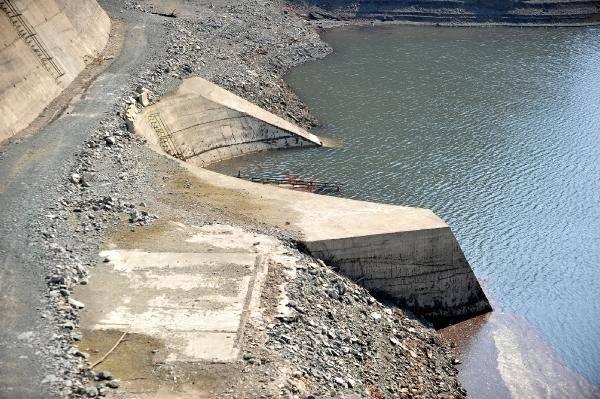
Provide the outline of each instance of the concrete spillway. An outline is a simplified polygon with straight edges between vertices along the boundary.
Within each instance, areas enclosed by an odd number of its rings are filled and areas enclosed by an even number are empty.
[[[263,150],[289,147],[323,145],[318,137],[202,78],[192,78],[184,81],[174,94],[163,98],[156,104],[146,109],[136,118],[135,129],[147,137],[150,144],[177,158],[202,166],[215,162],[249,153]]]
[[[216,206],[227,206],[228,210],[288,231],[301,242],[315,256],[324,260],[372,291],[393,299],[402,305],[431,320],[441,322],[469,316],[491,310],[489,303],[449,226],[430,210],[365,202],[289,190],[245,181],[206,170],[198,166],[248,152],[268,148],[280,148],[282,143],[321,144],[318,138],[267,112],[258,108],[203,80],[193,79],[184,82],[176,93],[145,109],[135,121],[136,132],[146,137],[153,148],[174,156],[172,149],[160,135],[169,131],[180,158],[188,161],[185,165],[203,187],[200,200]],[[257,135],[254,126],[262,126],[274,137]],[[152,119],[158,113],[161,117],[160,129],[156,129]],[[236,115],[228,120],[223,115]]]
[[[77,76],[104,48],[108,40],[111,25],[109,17],[94,0],[0,0],[0,141],[10,137],[29,125],[55,97],[59,95]]]

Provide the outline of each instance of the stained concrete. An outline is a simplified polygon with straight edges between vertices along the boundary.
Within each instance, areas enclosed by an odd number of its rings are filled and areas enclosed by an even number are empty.
[[[212,362],[231,362],[238,359],[241,346],[240,341],[247,317],[257,309],[268,262],[285,258],[282,245],[274,238],[245,231],[239,228],[225,225],[189,226],[176,223],[170,223],[154,236],[150,231],[145,243],[134,247],[112,244],[99,255],[105,261],[96,268],[87,286],[80,287],[75,294],[87,305],[81,313],[81,324],[84,331],[117,331],[148,336],[159,341],[164,348],[156,357],[167,363]]]
[[[164,97],[157,103],[144,109],[137,117],[134,124],[136,132],[147,138],[149,145],[172,156],[200,166],[246,154],[270,149],[322,145],[321,141],[318,137],[206,80],[197,77],[185,80],[174,94]]]
[[[56,96],[74,80],[87,64],[93,61],[106,45],[110,31],[110,18],[94,0],[1,0],[0,5],[0,116],[0,141],[7,139],[30,124]]]

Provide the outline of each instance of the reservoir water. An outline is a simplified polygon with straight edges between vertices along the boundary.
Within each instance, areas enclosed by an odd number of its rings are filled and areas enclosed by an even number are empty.
[[[543,367],[555,361],[558,376],[579,386],[568,392],[594,397],[600,384],[600,28],[456,28],[402,26],[372,29],[339,29],[324,33],[324,40],[333,46],[335,53],[323,60],[298,67],[286,79],[323,124],[313,132],[341,143],[337,148],[284,151],[257,154],[215,165],[214,169],[230,174],[241,173],[265,176],[284,176],[288,173],[343,183],[342,196],[379,202],[431,208],[451,225],[466,255],[497,310],[466,351],[474,363],[463,365],[467,388],[486,396],[485,390],[468,381],[468,375],[476,373],[489,347],[480,343],[492,339],[495,366],[512,395],[538,396],[540,392],[511,387],[509,373],[530,368],[527,359],[538,357],[536,374],[551,374]]]

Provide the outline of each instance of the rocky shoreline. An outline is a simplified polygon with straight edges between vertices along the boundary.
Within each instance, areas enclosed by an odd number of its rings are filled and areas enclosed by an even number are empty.
[[[448,1],[444,0],[428,1],[384,0],[350,0],[341,2],[329,0],[295,1],[290,1],[298,6],[305,18],[330,27],[348,24],[360,24],[389,23],[454,26],[580,26],[600,24],[600,2],[592,0],[574,1],[567,2],[558,0],[532,1],[494,0],[466,1]]]
[[[142,229],[173,212],[172,186],[181,182],[173,177],[185,173],[180,166],[146,148],[142,139],[128,132],[123,116],[126,103],[132,101],[141,87],[149,89],[151,101],[175,88],[181,79],[197,75],[208,79],[284,118],[305,127],[315,126],[316,120],[282,78],[286,71],[301,63],[326,56],[332,51],[319,37],[312,23],[300,18],[291,6],[266,0],[235,1],[219,0],[209,5],[183,3],[175,11],[161,8],[158,1],[126,1],[106,0],[99,3],[110,13],[123,19],[126,25],[145,20],[152,32],[144,64],[114,98],[112,109],[101,118],[72,161],[64,166],[63,182],[33,224],[28,240],[39,252],[39,261],[46,271],[48,308],[40,309],[41,315],[55,326],[52,342],[28,341],[51,359],[44,380],[48,395],[66,397],[124,396],[113,377],[90,370],[85,349],[80,347],[79,312],[86,306],[71,294],[76,285],[85,284],[98,261],[98,253],[111,232],[124,229],[132,231]],[[289,275],[272,269],[266,286],[282,288],[262,298],[266,324],[247,328],[248,348],[242,360],[231,371],[240,386],[226,386],[214,393],[214,397],[462,397],[466,395],[456,377],[455,360],[449,347],[440,341],[433,329],[399,310],[381,304],[356,284],[334,273],[331,269],[300,252],[286,234],[264,225],[250,225],[238,215],[199,203],[188,210],[177,208],[179,220],[198,225],[209,223],[227,223],[277,237],[290,247],[290,254],[297,258],[297,268]],[[281,293],[287,298],[288,313],[283,316],[275,310]],[[188,189],[194,183],[184,179],[184,184]]]

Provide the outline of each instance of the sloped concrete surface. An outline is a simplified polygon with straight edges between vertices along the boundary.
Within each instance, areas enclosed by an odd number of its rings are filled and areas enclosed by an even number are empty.
[[[175,157],[200,166],[249,153],[272,149],[305,146],[322,146],[321,141],[318,137],[202,78],[197,77],[184,80],[175,93],[164,97],[157,103],[146,108],[137,117],[134,124],[136,132],[147,138],[150,145],[154,148]]]
[[[79,0],[75,2],[62,0],[1,0],[0,5],[0,116],[0,141],[12,136],[31,123],[54,98],[74,80],[81,71],[101,53],[108,40],[111,24],[108,16],[95,0]]]
[[[202,190],[198,192],[198,201],[216,206],[223,206],[252,220],[288,231],[315,256],[325,260],[356,281],[373,291],[390,298],[422,315],[442,324],[491,310],[490,305],[449,226],[431,211],[426,209],[387,205],[313,194],[253,183],[183,163],[185,167],[197,178]]]

